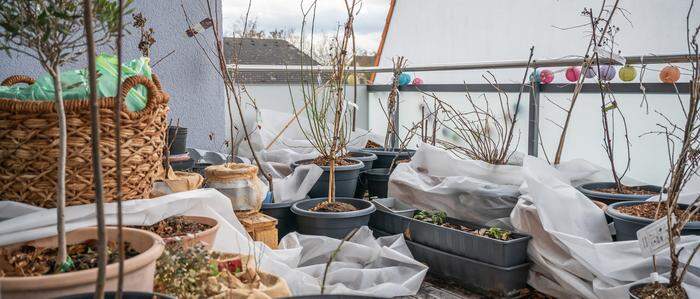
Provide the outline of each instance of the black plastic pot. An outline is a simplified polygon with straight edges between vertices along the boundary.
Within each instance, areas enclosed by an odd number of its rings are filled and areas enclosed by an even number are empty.
[[[366,171],[371,169],[374,161],[378,158],[375,154],[366,152],[358,151],[352,151],[348,153],[351,158],[359,160],[364,163],[364,167],[360,170],[360,174],[358,178],[358,181],[354,196],[352,197],[359,198],[364,198],[364,196],[367,191],[367,180],[364,174]]]
[[[401,160],[407,159],[411,157],[415,154],[415,150],[407,149],[402,150],[394,148],[387,150],[381,148],[365,148],[361,151],[372,153],[377,156],[377,160],[374,161],[372,168],[390,168],[393,161],[396,157],[396,161]]]
[[[278,220],[278,226],[277,224],[278,234],[278,240],[280,239],[289,233],[297,230],[297,225],[296,216],[291,210],[291,206],[300,200],[295,200],[297,201],[292,201],[276,203],[263,203],[262,205],[261,212],[274,218]]]
[[[175,299],[176,297],[168,295],[160,294],[156,293],[140,292],[127,292],[122,293],[122,298],[127,299]],[[84,293],[82,294],[78,294],[59,297],[56,299],[90,299],[94,298],[95,294],[93,293]],[[116,292],[105,292],[104,299],[111,299],[116,298]]]
[[[292,205],[291,210],[296,216],[298,226],[297,231],[302,234],[317,235],[321,235],[339,239],[343,238],[354,229],[368,224],[371,215],[376,209],[374,205],[370,202],[362,199],[335,197],[336,201],[350,204],[356,207],[358,211],[344,212],[314,212],[309,210],[327,198],[317,198],[299,201]]]
[[[616,183],[608,182],[597,182],[580,185],[576,188],[590,199],[600,201],[609,205],[618,202],[645,200],[655,195],[645,195],[623,194],[618,194],[595,191],[597,189],[614,187]],[[644,186],[639,186],[646,190],[651,191],[656,193],[660,193],[662,189],[661,187],[652,185],[646,185]]]
[[[415,259],[429,266],[429,273],[434,276],[452,281],[467,289],[480,293],[489,297],[509,297],[519,294],[520,290],[527,287],[527,279],[530,266],[529,262],[510,267],[502,267],[455,255],[432,248],[410,241],[406,240],[409,249]],[[391,234],[374,229],[375,236],[385,236]]]
[[[637,236],[636,234],[638,230],[652,223],[655,220],[630,215],[619,212],[616,208],[623,206],[629,206],[644,203],[644,201],[629,201],[625,202],[620,202],[609,205],[605,213],[612,218],[615,228],[617,241],[637,240]],[[700,235],[700,221],[687,222],[681,233],[683,235]],[[679,208],[686,209],[688,205],[679,204]]]
[[[409,240],[452,254],[487,263],[495,266],[508,267],[519,265],[527,262],[527,245],[532,236],[516,233],[512,234],[512,240],[504,241],[481,236],[413,219],[412,218],[377,210],[371,217],[369,226],[391,234],[403,234]],[[447,222],[475,229],[481,227],[448,217]]]
[[[183,127],[173,126],[169,126],[167,132],[167,142],[166,146],[169,147],[171,155],[178,155],[186,153],[187,128]]]
[[[189,160],[179,161],[171,161],[170,164],[174,171],[185,171],[193,169],[195,167],[195,163],[193,159],[187,159]]]
[[[353,165],[335,166],[335,197],[345,197],[349,198],[354,196],[360,172],[364,165],[362,162],[354,159],[347,159],[347,160],[357,162]],[[328,197],[328,187],[330,172],[330,166],[320,166],[324,171],[321,176],[308,193],[309,198],[317,198]],[[292,167],[295,168],[300,165],[305,164],[312,160],[302,160],[293,163]]]
[[[367,171],[364,175],[367,181],[367,186],[369,197],[375,197],[383,198],[387,197],[388,191],[388,183],[391,172],[389,168],[375,168]]]

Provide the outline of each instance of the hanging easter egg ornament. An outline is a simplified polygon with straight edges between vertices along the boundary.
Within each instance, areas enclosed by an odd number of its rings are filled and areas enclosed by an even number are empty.
[[[661,71],[659,75],[660,80],[664,83],[668,83],[669,84],[677,82],[680,78],[680,71],[678,67],[674,66],[665,66]]]
[[[530,81],[533,83],[540,83],[541,81],[541,75],[539,70],[538,69],[534,69],[530,77]]]
[[[610,65],[601,65],[599,66],[600,74],[600,79],[604,81],[610,81],[614,78],[616,74],[616,70],[614,66]],[[594,68],[596,67],[595,65]]]
[[[627,65],[625,66],[619,70],[619,77],[622,81],[627,82],[633,81],[636,77],[636,69],[631,66]]]
[[[399,85],[401,86],[405,86],[409,84],[410,84],[411,80],[411,76],[407,73],[401,73],[399,77]]]
[[[581,73],[581,69],[578,67],[573,67],[573,66],[567,68],[565,74],[566,79],[570,82],[576,82],[579,80]]]
[[[589,78],[587,79],[594,78],[596,75],[596,71],[594,70],[594,66],[590,66],[587,70],[585,74],[585,78]]]
[[[554,76],[553,72],[547,69],[543,69],[540,73],[540,82],[543,84],[547,84],[551,83],[554,79]]]
[[[423,80],[421,78],[417,77],[415,77],[412,82],[413,85],[419,85],[423,84]]]

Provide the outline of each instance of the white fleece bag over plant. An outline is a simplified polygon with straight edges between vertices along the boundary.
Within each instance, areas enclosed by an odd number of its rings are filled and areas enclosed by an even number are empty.
[[[285,279],[293,295],[320,294],[324,271],[330,256],[338,247],[340,240],[319,236],[310,236],[291,233],[281,240],[279,250],[272,250],[263,243],[252,240],[232,211],[231,201],[227,196],[213,189],[200,189],[144,200],[123,201],[124,225],[151,225],[159,221],[175,215],[203,216],[216,219],[220,224],[212,250],[230,253],[237,253],[255,256],[261,270],[274,274]],[[363,227],[349,240],[342,245],[328,271],[325,284],[325,294],[347,294],[388,297],[415,295],[419,289],[428,268],[413,258],[401,234],[375,239],[368,227]],[[32,207],[24,204],[0,200],[0,224],[0,246],[52,236],[56,234],[56,210]],[[65,207],[66,231],[96,225],[95,204]],[[107,225],[117,225],[116,203],[106,203],[105,208],[105,220]]]
[[[451,153],[428,144],[424,143],[419,146],[410,163],[403,163],[398,165],[390,177],[388,191],[389,197],[398,198],[416,208],[427,210],[438,210],[446,212],[448,216],[482,225],[494,219],[507,218],[518,200],[520,185],[523,181],[520,166],[512,165],[493,165],[482,161],[461,159],[454,157]]]
[[[527,233],[533,237],[528,246],[528,255],[533,264],[529,276],[528,283],[536,289],[559,298],[627,298],[627,290],[633,283],[647,281],[652,270],[652,258],[642,257],[638,241],[612,242],[608,227],[603,212],[584,195],[570,185],[570,176],[557,170],[542,160],[532,157],[528,157],[524,160],[523,175],[525,182],[521,189],[523,194],[511,214],[511,223],[519,231]],[[694,259],[686,276],[684,286],[690,298],[700,298],[700,259]],[[686,248],[681,255],[681,261],[687,261],[692,249],[700,243],[700,236],[683,236],[678,245]],[[657,268],[663,282],[670,269],[670,262],[667,249],[656,255]]]

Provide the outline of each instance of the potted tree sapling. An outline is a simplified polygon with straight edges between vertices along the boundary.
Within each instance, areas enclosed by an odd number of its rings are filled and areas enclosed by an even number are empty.
[[[592,10],[585,10],[584,14],[591,19],[592,33],[591,41],[595,43],[596,50],[592,53],[588,63],[584,65],[584,69],[591,68],[596,75],[596,82],[600,90],[601,104],[600,108],[603,132],[603,147],[610,166],[613,182],[594,182],[581,185],[577,188],[588,197],[593,200],[608,204],[624,201],[635,200],[643,200],[661,193],[661,187],[652,185],[632,186],[624,184],[622,180],[629,170],[631,160],[627,121],[624,114],[617,103],[615,95],[610,90],[609,82],[614,76],[614,71],[610,63],[614,60],[613,54],[616,50],[614,39],[619,28],[610,23],[610,19],[615,12],[618,2],[615,3],[607,20],[598,18],[600,23],[604,21],[602,28],[595,20]],[[623,131],[624,140],[623,144],[626,160],[621,169],[617,159],[620,155],[616,154],[615,124],[620,124]],[[559,162],[563,145],[563,136],[559,144],[559,148],[555,160],[555,165]]]
[[[344,80],[348,64],[354,53],[349,50],[352,42],[354,18],[359,8],[356,1],[345,1],[347,16],[341,36],[336,38],[331,57],[333,71],[328,82],[321,86],[312,83],[304,86],[303,99],[307,107],[306,111],[307,127],[298,120],[303,133],[319,155],[316,159],[297,161],[297,165],[308,163],[313,163],[324,169],[324,173],[310,193],[313,199],[299,201],[292,206],[292,212],[297,215],[298,232],[305,234],[324,235],[340,239],[357,227],[367,224],[371,213],[376,209],[369,201],[353,198],[359,172],[364,167],[361,161],[343,158],[349,139],[351,127],[351,117],[349,103],[345,98]],[[316,9],[314,2],[306,12]],[[315,199],[313,195],[320,196]]]
[[[700,197],[693,198],[687,205],[680,204],[680,194],[690,179],[697,176],[700,153],[697,149],[700,145],[700,122],[699,118],[700,110],[700,53],[697,41],[700,25],[692,29],[689,16],[686,21],[690,65],[692,70],[690,88],[689,101],[686,107],[685,122],[681,124],[670,123],[669,118],[665,118],[669,123],[657,125],[661,128],[657,133],[665,137],[670,149],[680,149],[677,153],[669,152],[669,157],[675,157],[671,162],[669,174],[664,184],[665,194],[660,194],[658,202],[639,202],[617,203],[610,206],[607,211],[615,218],[621,214],[630,214],[636,217],[624,217],[631,221],[644,221],[649,224],[656,220],[662,229],[662,235],[646,235],[642,232],[642,237],[653,237],[666,243],[671,264],[667,283],[661,283],[657,281],[636,284],[630,287],[629,292],[630,298],[689,298],[682,285],[685,275],[692,266],[691,263],[700,246],[679,245],[680,237],[689,226],[694,230],[693,234],[697,236],[700,225],[698,216]],[[687,15],[692,16],[693,5],[692,1]],[[654,266],[653,271],[656,272],[656,264],[657,258],[652,259]],[[681,256],[688,256],[687,260],[682,261]],[[618,223],[617,218],[615,224],[617,229]],[[654,250],[648,253],[659,253]]]
[[[692,72],[688,104],[684,104],[685,117],[684,122],[679,124],[671,122],[671,118],[657,111],[666,122],[657,124],[658,130],[650,132],[646,135],[664,136],[668,145],[669,157],[675,157],[671,162],[671,170],[663,186],[664,193],[659,194],[660,202],[652,201],[628,201],[611,204],[606,211],[607,215],[613,218],[618,240],[637,240],[637,231],[658,219],[676,213],[676,222],[668,223],[669,234],[674,236],[685,235],[700,235],[700,217],[697,213],[699,199],[695,199],[691,202],[681,203],[679,197],[681,191],[692,177],[697,175],[700,153],[696,150],[700,144],[700,135],[698,113],[700,113],[699,74],[698,67],[700,63],[696,35],[688,37],[688,48],[690,52],[688,56],[691,60],[690,65]],[[671,257],[675,271],[678,263],[678,253],[672,240],[671,249]],[[677,287],[682,279],[673,270],[671,284]],[[688,20],[688,27],[693,33],[699,30],[691,27]],[[676,92],[680,100],[681,95]],[[694,8],[691,4],[690,11]]]
[[[96,78],[94,52],[95,46],[110,40],[121,28],[119,20],[124,7],[129,5],[131,1],[118,5],[108,0],[100,0],[92,9],[92,2],[68,1],[55,2],[37,1],[3,1],[0,19],[2,49],[24,54],[38,60],[53,79],[55,102],[60,132],[59,149],[61,153],[58,164],[57,219],[58,236],[9,245],[0,249],[2,272],[0,296],[4,298],[53,297],[94,290],[98,296],[102,296],[106,283],[112,287],[117,284],[119,272],[126,273],[123,277],[127,289],[149,291],[152,286],[152,277],[148,280],[148,274],[153,272],[157,258],[163,250],[160,238],[148,232],[128,229],[123,231],[123,238],[125,242],[124,271],[118,271],[116,261],[120,259],[116,249],[107,246],[106,238],[117,239],[119,234],[116,228],[105,229],[101,190],[102,186],[99,159],[99,137],[93,133],[93,167],[95,171],[94,180],[99,228],[85,228],[74,230],[66,234],[63,216],[65,201],[63,187],[65,175],[66,125],[63,103],[60,67],[88,52],[90,65],[91,125],[93,131],[99,130],[98,105],[96,94]]]
[[[390,169],[395,165],[396,161],[409,159],[416,151],[400,147],[398,137],[399,129],[399,124],[397,123],[399,111],[399,95],[400,77],[406,64],[406,59],[402,55],[392,59],[393,65],[393,73],[391,87],[387,101],[387,105],[385,113],[387,118],[387,127],[383,146],[373,145],[362,150],[377,155],[377,160],[373,163],[372,168],[377,168]]]

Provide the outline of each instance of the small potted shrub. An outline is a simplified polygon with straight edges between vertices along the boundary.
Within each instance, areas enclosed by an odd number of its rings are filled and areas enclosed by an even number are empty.
[[[347,64],[353,54],[349,51],[353,33],[353,20],[358,8],[353,0],[348,6],[348,18],[344,27],[343,35],[336,39],[337,44],[333,47],[332,63],[334,71],[324,87],[312,85],[303,87],[311,90],[304,97],[308,126],[302,126],[304,134],[312,145],[320,153],[316,159],[296,162],[296,164],[313,163],[324,169],[324,173],[309,194],[313,199],[299,201],[292,206],[292,212],[297,215],[298,231],[303,234],[323,235],[340,239],[357,227],[367,224],[371,213],[375,210],[374,205],[367,201],[353,198],[359,172],[365,166],[358,160],[343,158],[349,139],[351,127],[349,109],[344,90]]]
[[[678,124],[671,123],[669,117],[664,117],[668,123],[658,124],[661,130],[655,133],[665,137],[670,149],[674,149],[678,151],[668,153],[670,157],[676,157],[671,160],[670,172],[664,185],[664,193],[660,194],[658,202],[615,203],[609,206],[608,212],[615,220],[615,226],[619,236],[633,233],[625,231],[629,228],[634,229],[631,225],[618,226],[617,212],[623,212],[641,214],[649,224],[653,219],[662,218],[663,225],[668,257],[671,260],[667,283],[662,283],[655,281],[633,285],[629,290],[630,298],[689,298],[682,285],[685,275],[692,263],[692,259],[700,248],[696,245],[683,247],[677,243],[681,235],[687,233],[697,234],[700,227],[698,216],[698,205],[700,198],[693,197],[687,206],[680,204],[680,195],[689,180],[697,175],[700,153],[697,149],[700,145],[700,52],[696,34],[688,37],[688,46],[692,79],[690,85],[689,100],[685,107],[685,122]],[[689,20],[687,26],[688,32],[700,32],[700,26],[692,28]],[[680,254],[685,251],[691,253],[688,260],[682,261]],[[654,270],[657,270],[656,262],[659,258],[653,258]],[[693,8],[692,4],[687,15],[690,15]]]

